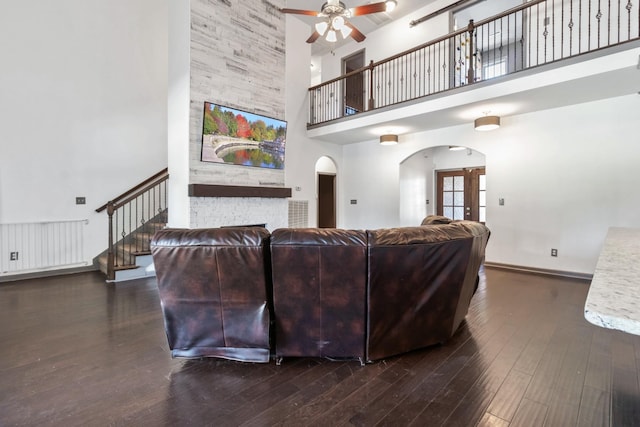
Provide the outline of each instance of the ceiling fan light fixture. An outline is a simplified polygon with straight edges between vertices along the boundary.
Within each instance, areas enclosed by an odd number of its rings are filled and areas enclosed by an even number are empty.
[[[347,21],[352,17],[390,11],[397,6],[397,0],[386,0],[375,2],[371,0],[366,4],[352,8],[347,8],[344,2],[339,0],[325,0],[321,7],[319,12],[311,10],[302,9],[282,8],[279,9],[281,13],[309,16],[320,18],[321,21],[315,24],[314,30],[306,41],[308,43],[313,43],[322,37],[328,42],[332,43],[337,42],[338,38],[337,34],[339,31],[343,40],[349,37],[359,43],[365,40],[366,36],[356,28],[353,24]]]
[[[385,2],[386,8],[386,12],[392,12],[395,8],[397,5],[397,1],[395,0],[388,0]]]
[[[345,25],[340,30],[342,37],[346,39],[350,34],[351,34],[352,30],[351,28]]]
[[[316,22],[315,27],[316,31],[322,36],[323,36],[329,27],[329,25],[326,21],[322,21],[317,23]]]

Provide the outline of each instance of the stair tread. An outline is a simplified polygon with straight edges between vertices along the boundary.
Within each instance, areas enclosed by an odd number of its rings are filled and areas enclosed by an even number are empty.
[[[114,260],[116,265],[113,266],[113,271],[129,270],[141,268],[135,257],[151,255],[150,242],[156,232],[167,227],[167,221],[166,210],[162,213],[156,215],[147,222],[141,225],[138,230],[135,230],[114,245]],[[108,275],[108,253],[105,251],[94,259],[94,264],[106,275]]]

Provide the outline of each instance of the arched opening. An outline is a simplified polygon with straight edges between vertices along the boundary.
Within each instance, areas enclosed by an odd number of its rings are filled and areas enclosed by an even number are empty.
[[[320,228],[336,228],[337,220],[337,198],[336,194],[337,190],[337,168],[335,162],[327,156],[322,156],[316,163],[315,168],[316,174],[317,204],[318,208],[317,215],[317,226]]]
[[[400,221],[403,226],[419,225],[425,216],[439,214],[447,216],[471,219],[473,213],[473,218],[481,218],[484,213],[485,181],[477,171],[485,168],[486,162],[485,155],[475,150],[464,147],[438,146],[418,151],[401,162],[400,167],[399,193],[400,197]],[[477,184],[457,177],[469,175],[469,180],[477,179]],[[437,180],[440,176],[440,186]],[[457,175],[458,170],[462,175]]]

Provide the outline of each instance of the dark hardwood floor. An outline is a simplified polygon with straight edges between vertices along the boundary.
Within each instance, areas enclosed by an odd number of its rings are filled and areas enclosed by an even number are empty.
[[[360,367],[358,362],[333,362],[315,359],[285,359],[283,364],[249,364],[220,360],[171,360],[166,343],[155,278],[108,285],[97,272],[0,284],[0,425],[130,426],[262,426],[266,425],[449,426],[640,426],[640,337],[588,325],[582,313],[589,283],[582,281],[487,269],[463,326],[449,343]]]

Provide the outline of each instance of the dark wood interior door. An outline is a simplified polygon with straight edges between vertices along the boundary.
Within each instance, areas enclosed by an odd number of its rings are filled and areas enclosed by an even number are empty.
[[[345,115],[353,114],[364,111],[364,79],[362,73],[359,73],[346,78],[345,103],[346,101],[345,111]]]
[[[336,176],[329,174],[318,174],[318,228],[336,228],[336,195],[335,184]]]
[[[365,83],[363,73],[358,73],[347,77],[344,81],[344,115],[349,115],[365,111],[364,99],[365,95]],[[343,73],[346,74],[364,67],[365,54],[363,50],[355,54],[343,59]]]

